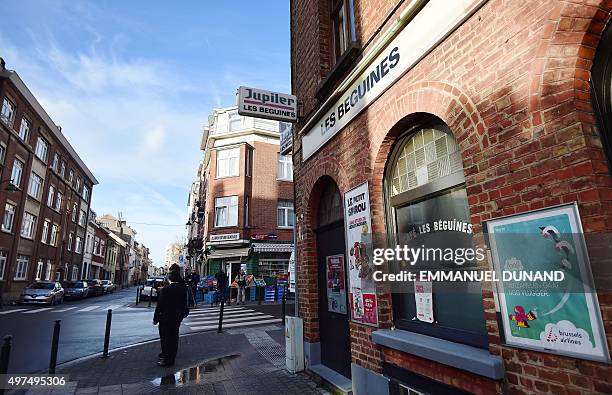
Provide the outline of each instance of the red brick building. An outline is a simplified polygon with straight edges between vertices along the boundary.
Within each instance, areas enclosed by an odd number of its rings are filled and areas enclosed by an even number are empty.
[[[0,291],[4,301],[16,300],[25,286],[36,280],[59,280],[80,278],[87,223],[87,215],[90,206],[92,187],[98,182],[62,133],[61,128],[54,123],[16,72],[5,68],[4,60],[0,62],[0,98],[1,102],[0,131],[0,210],[2,221],[0,233]]]
[[[349,253],[345,244],[345,197],[358,186],[367,185],[374,247],[408,244],[400,238],[417,225],[440,219],[462,219],[471,225],[470,243],[483,245],[485,221],[575,203],[586,236],[612,231],[612,198],[610,113],[610,21],[612,3],[605,1],[437,1],[291,0],[292,89],[304,108],[294,133],[293,156],[295,169],[298,254],[298,308],[304,323],[306,367],[342,388],[359,393],[573,393],[611,393],[612,370],[609,365],[612,300],[609,289],[596,289],[591,316],[600,323],[599,358],[588,358],[509,344],[501,326],[508,314],[500,310],[500,298],[489,281],[469,285],[470,290],[445,295],[433,286],[433,320],[426,322],[415,315],[415,292],[399,293],[387,284],[376,285],[373,326],[352,320],[351,311],[328,307],[327,258],[336,256],[352,263],[355,250]],[[357,297],[346,292],[347,306]],[[591,268],[595,279],[602,275],[595,266]],[[493,264],[486,258],[480,268]]]
[[[273,276],[287,273],[290,254],[293,249],[293,177],[291,156],[279,155],[280,122],[240,116],[235,107],[221,109],[215,109],[209,118],[209,125],[204,129],[201,148],[204,156],[194,188],[190,196],[190,216],[188,224],[188,244],[192,246],[188,259],[190,266],[200,262],[207,262],[204,272],[208,274],[216,274],[221,266],[233,279],[242,266],[249,275]]]

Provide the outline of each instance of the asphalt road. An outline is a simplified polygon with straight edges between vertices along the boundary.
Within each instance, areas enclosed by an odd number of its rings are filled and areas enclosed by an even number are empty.
[[[127,307],[135,301],[136,288],[132,287],[111,294],[78,301],[65,301],[62,305],[52,306],[5,306],[0,312],[0,336],[13,335],[13,342],[9,365],[9,373],[32,373],[46,370],[49,365],[53,329],[55,320],[61,320],[61,326],[58,357],[58,364],[89,355],[102,352],[103,348],[107,309],[113,309],[113,315],[110,342],[110,349],[116,348],[159,338],[157,327],[152,324],[153,308],[146,307],[146,301],[137,308]],[[276,317],[281,317],[281,308],[279,304],[265,305],[248,307]],[[187,325],[181,325],[181,334],[193,332]],[[287,314],[292,314],[292,305],[287,308]]]

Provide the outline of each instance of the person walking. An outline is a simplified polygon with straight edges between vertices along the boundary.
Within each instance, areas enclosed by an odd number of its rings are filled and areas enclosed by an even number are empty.
[[[226,293],[227,293],[228,281],[228,276],[224,273],[222,269],[220,269],[218,273],[215,276],[215,277],[217,281],[217,287],[218,297],[217,302],[225,301]]]
[[[240,303],[245,304],[245,293],[246,279],[246,275],[243,269],[241,268],[239,273],[236,277],[235,280],[238,286],[237,303],[235,304],[239,305]]]
[[[162,367],[171,366],[174,364],[178,348],[179,334],[179,330],[181,322],[189,313],[187,302],[187,292],[185,284],[180,274],[180,269],[178,265],[174,264],[169,269],[169,274],[168,276],[169,284],[161,289],[158,295],[158,299],[153,319],[153,324],[158,325],[161,347],[160,359],[157,364]]]

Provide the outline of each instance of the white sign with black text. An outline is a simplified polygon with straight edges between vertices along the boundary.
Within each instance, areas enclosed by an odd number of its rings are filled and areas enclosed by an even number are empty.
[[[288,122],[295,122],[297,119],[297,96],[264,90],[241,86],[238,93],[238,113],[242,115]]]
[[[210,242],[228,241],[232,241],[239,240],[240,238],[240,234],[238,233],[230,233],[226,234],[210,235]]]

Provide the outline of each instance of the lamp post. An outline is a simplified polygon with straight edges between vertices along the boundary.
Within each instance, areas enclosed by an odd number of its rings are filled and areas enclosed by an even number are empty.
[[[15,185],[14,186],[13,180],[14,182],[13,178],[8,180],[2,181],[0,182],[0,186],[5,183],[8,184],[3,190],[9,193],[12,193],[21,191],[21,189]],[[4,303],[3,299],[4,283],[3,281],[1,284],[0,282],[0,309],[2,309]]]

